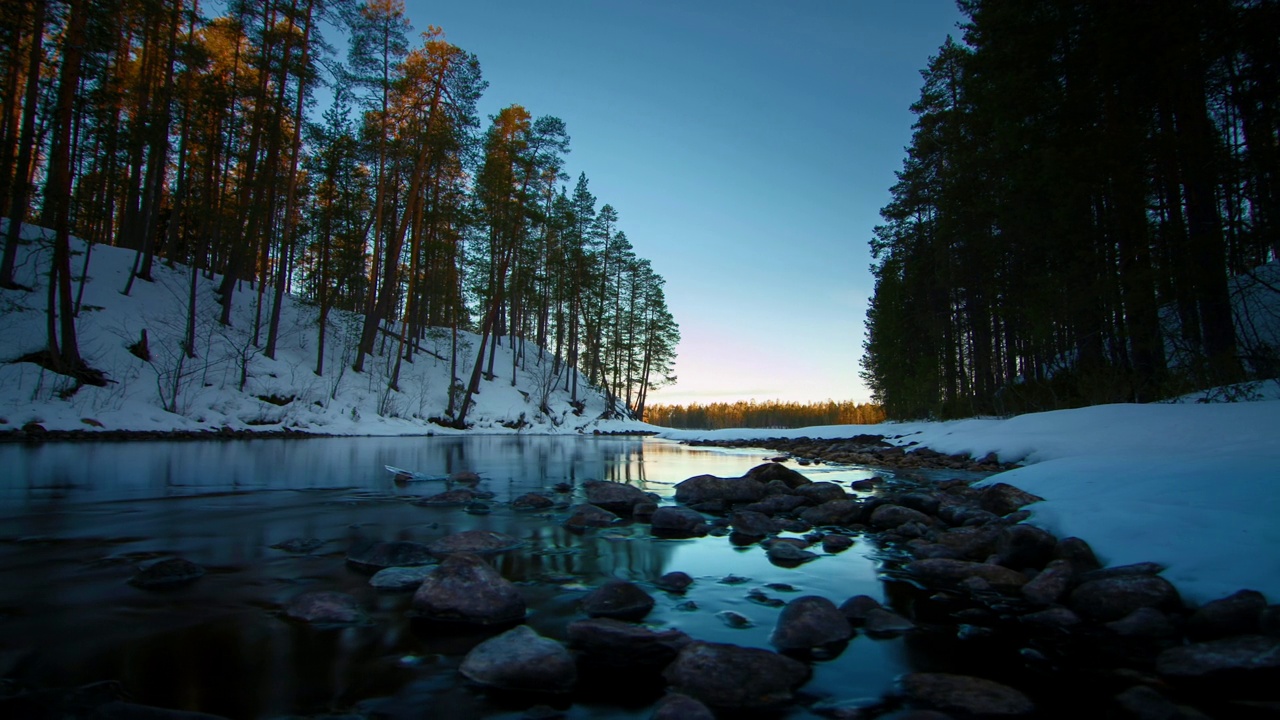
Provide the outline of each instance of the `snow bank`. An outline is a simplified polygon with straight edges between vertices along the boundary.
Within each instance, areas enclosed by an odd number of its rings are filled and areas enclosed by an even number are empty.
[[[1087,540],[1105,564],[1121,564],[1152,560],[1168,566],[1164,576],[1176,584],[1187,600],[1198,604],[1244,588],[1260,590],[1273,602],[1280,602],[1280,400],[1243,403],[1114,405],[1024,415],[1006,419],[977,419],[932,423],[889,423],[873,426],[832,426],[787,430],[665,431],[662,436],[675,439],[762,439],[770,437],[842,438],[864,433],[883,434],[897,444],[913,443],[946,453],[966,453],[979,457],[994,451],[1003,462],[1021,462],[1024,466],[991,479],[1010,483],[1047,499],[1031,506],[1032,522],[1060,536],[1076,535]]]

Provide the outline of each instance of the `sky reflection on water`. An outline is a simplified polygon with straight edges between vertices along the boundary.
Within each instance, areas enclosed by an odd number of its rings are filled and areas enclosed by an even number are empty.
[[[634,484],[670,499],[674,483],[701,473],[735,477],[763,460],[762,451],[690,448],[654,439],[493,436],[432,438],[354,438],[215,442],[89,443],[0,447],[0,572],[0,675],[48,687],[119,679],[139,702],[244,718],[340,710],[377,710],[393,717],[422,717],[425,703],[447,716],[472,717],[522,712],[522,701],[491,697],[457,682],[460,657],[489,633],[424,630],[408,619],[409,594],[378,594],[342,561],[349,546],[370,539],[426,541],[464,529],[489,528],[522,538],[526,547],[491,559],[504,576],[520,585],[531,607],[527,622],[544,635],[563,639],[566,625],[579,617],[576,601],[606,578],[624,578],[644,585],[658,601],[646,624],[680,628],[698,639],[766,648],[779,611],[748,599],[752,589],[783,600],[814,593],[839,602],[857,593],[885,597],[866,543],[791,570],[772,565],[758,545],[737,548],[726,539],[656,540],[638,523],[576,535],[558,524],[566,510],[529,514],[503,504],[525,492],[550,492],[555,484],[605,478]],[[879,696],[907,666],[902,642],[858,637],[837,658],[813,663],[814,677],[803,690],[811,697],[842,699]],[[317,630],[281,620],[278,609],[308,589],[351,592],[370,610],[371,624],[338,630]],[[438,480],[396,485],[387,464],[430,476],[471,469],[483,476],[479,488],[496,493],[491,515],[468,515],[459,508],[420,507],[407,501],[446,489]],[[558,703],[572,717],[647,717],[662,687],[638,680],[618,688],[587,687]],[[162,593],[140,591],[126,583],[141,562],[175,554],[208,567],[209,573],[190,587]],[[697,580],[684,597],[653,589],[652,580],[671,570],[684,570]],[[863,468],[800,468],[816,480],[846,482],[872,474]],[[270,546],[291,538],[315,538],[325,543],[310,555],[292,555]],[[750,618],[751,628],[733,630],[716,616],[728,610]],[[736,586],[718,582],[728,574],[750,579]],[[789,583],[795,591],[769,589],[768,583]]]

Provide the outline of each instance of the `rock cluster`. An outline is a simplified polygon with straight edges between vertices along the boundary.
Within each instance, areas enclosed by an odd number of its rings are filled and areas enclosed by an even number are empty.
[[[1031,516],[1024,507],[1043,499],[999,481],[979,488],[959,479],[903,489],[883,482],[862,482],[855,492],[875,492],[867,498],[824,483],[813,483],[772,461],[734,479],[701,474],[676,485],[676,499],[694,511],[719,516],[712,524],[728,528],[735,544],[762,543],[775,563],[789,566],[816,556],[804,548],[820,540],[828,553],[840,550],[851,534],[859,533],[903,559],[889,564],[888,574],[918,587],[909,617],[882,607],[874,599],[855,596],[836,609],[826,598],[799,598],[786,606],[770,640],[783,652],[806,652],[847,640],[858,627],[871,636],[912,632],[952,632],[959,638],[1001,638],[1043,662],[1105,667],[1150,666],[1171,690],[1196,692],[1222,686],[1244,700],[1269,700],[1280,671],[1280,611],[1257,592],[1245,590],[1192,611],[1185,608],[1176,588],[1159,574],[1163,568],[1151,562],[1103,569],[1085,540],[1057,537],[1025,521]],[[917,673],[902,679],[899,701],[923,711],[941,711],[965,716],[1018,717],[1033,712],[1031,701],[1019,691],[982,679],[936,673]],[[995,469],[994,458],[966,462],[919,450],[913,453],[941,467]],[[1121,707],[1141,701],[1151,689],[1137,681],[1114,702]],[[821,454],[803,445],[766,444],[808,458]],[[675,689],[715,705],[701,688],[677,685]],[[819,528],[802,540],[777,534]],[[878,454],[898,456],[887,448],[879,448]]]
[[[899,469],[913,469],[930,468],[994,472],[1011,468],[1011,464],[1003,464],[993,454],[977,459],[964,455],[948,455],[922,447],[912,449],[892,445],[879,435],[862,435],[850,438],[827,440],[806,438],[780,438],[741,440],[703,440],[689,441],[687,445],[738,448],[763,448],[783,453],[777,460],[795,458],[803,465],[819,462],[866,465]]]

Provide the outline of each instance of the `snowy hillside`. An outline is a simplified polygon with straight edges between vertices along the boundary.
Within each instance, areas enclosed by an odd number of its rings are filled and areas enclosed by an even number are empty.
[[[398,392],[387,389],[396,353],[389,338],[384,352],[367,360],[364,373],[352,372],[354,339],[362,318],[335,310],[330,316],[323,376],[316,375],[317,309],[287,296],[282,310],[279,345],[275,360],[263,356],[271,298],[267,292],[262,309],[260,347],[252,344],[258,289],[245,282],[236,290],[231,327],[217,323],[219,307],[214,290],[220,278],[198,280],[195,358],[186,358],[180,348],[185,332],[190,276],[188,268],[156,262],[153,282],[135,281],[129,296],[122,295],[136,254],[128,249],[92,246],[77,324],[80,352],[90,366],[107,374],[106,387],[84,386],[69,397],[62,397],[73,383],[34,364],[11,361],[46,347],[47,269],[51,250],[37,227],[23,227],[30,241],[20,251],[17,281],[33,291],[0,290],[0,432],[36,422],[50,430],[282,430],[351,435],[391,435],[459,432],[430,422],[431,417],[444,416],[448,403],[451,334],[443,332],[422,342],[423,351],[401,366]],[[528,343],[512,387],[513,349],[504,337],[495,356],[493,380],[483,380],[467,420],[475,432],[589,433],[647,429],[639,422],[600,419],[607,405],[601,393],[579,382],[580,413],[574,409],[562,379],[548,397],[549,415],[539,412],[541,389],[551,384],[552,357]],[[458,376],[468,379],[480,337],[461,332]],[[86,243],[72,238],[73,295],[79,292]],[[150,360],[144,360],[129,351],[146,330]]]

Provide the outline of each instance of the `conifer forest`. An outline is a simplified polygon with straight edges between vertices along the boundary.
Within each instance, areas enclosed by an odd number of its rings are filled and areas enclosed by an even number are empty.
[[[324,375],[326,325],[335,309],[363,315],[351,370],[361,372],[369,357],[394,353],[411,360],[426,333],[451,332],[453,384],[442,418],[461,427],[481,377],[502,376],[492,357],[499,342],[553,354],[556,382],[576,397],[581,383],[604,389],[615,416],[640,416],[650,388],[670,382],[679,330],[664,300],[663,280],[629,243],[614,207],[596,202],[584,173],[572,185],[564,165],[571,138],[563,120],[513,104],[482,120],[476,106],[486,88],[478,57],[450,43],[441,28],[411,28],[402,0],[12,0],[0,4],[0,188],[6,226],[0,283],[12,288],[23,222],[52,229],[47,348],[30,360],[90,384],[105,381],[77,346],[74,290],[81,260],[70,257],[68,238],[136,250],[136,262],[122,293],[149,279],[157,261],[188,266],[191,294],[216,293],[221,323],[230,323],[236,303],[254,303],[253,343],[274,358],[283,295],[296,295],[316,308],[316,375]],[[462,368],[456,342],[461,330],[483,339]],[[183,351],[199,353],[193,316]]]
[[[1275,274],[1258,270],[1280,254],[1280,4],[1272,0],[1184,0],[1161,2],[960,0],[967,19],[960,42],[949,38],[925,68],[911,144],[871,244],[876,288],[868,311],[863,376],[891,418],[1014,413],[1110,402],[1148,401],[1279,373],[1276,333],[1275,302],[1249,305],[1249,295],[1280,292]]]

